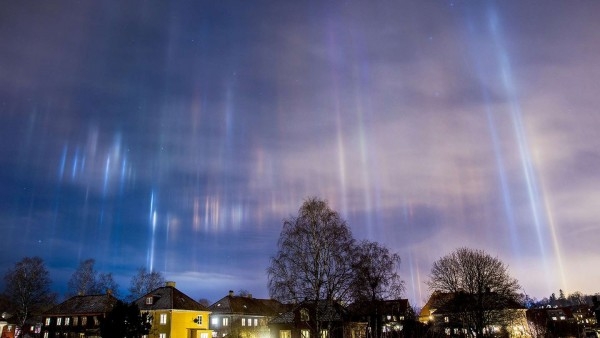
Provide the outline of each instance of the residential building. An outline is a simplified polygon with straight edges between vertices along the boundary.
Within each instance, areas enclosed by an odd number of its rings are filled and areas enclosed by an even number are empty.
[[[6,312],[2,312],[2,316],[0,319],[0,337],[3,338],[14,338],[15,336],[15,324],[11,322],[8,321],[8,318],[5,318],[5,314],[8,315]]]
[[[110,292],[106,294],[100,295],[90,295],[76,296],[72,297],[52,308],[43,314],[42,333],[42,338],[75,337],[100,337],[100,322],[112,309],[118,300]]]
[[[269,331],[268,322],[283,311],[283,305],[278,301],[271,299],[265,299],[253,298],[251,294],[237,296],[230,290],[228,295],[218,300],[209,307],[211,314],[210,327],[213,331],[213,337],[221,338],[230,335],[237,338],[263,338],[269,336]]]
[[[274,318],[269,322],[270,334],[270,338],[312,338],[343,338],[366,338],[366,334],[367,322],[353,320],[349,312],[344,307],[337,303],[329,303],[325,301],[314,303],[306,301],[301,303],[294,307],[289,311],[285,312]],[[320,327],[319,331],[315,333],[317,327]]]
[[[549,306],[541,308],[531,309],[527,310],[527,317],[530,329],[536,336],[561,337],[577,337],[592,332],[595,334],[597,327],[596,319],[592,309],[586,305],[578,305],[580,306],[562,307],[555,307]]]
[[[475,299],[474,295],[462,292],[446,293],[435,291],[422,309],[419,315],[419,321],[430,326],[431,331],[450,337],[469,337],[475,335],[473,324],[477,315],[476,311],[468,309],[474,303]],[[498,304],[495,300],[493,292],[488,292],[485,296],[487,301],[482,301],[489,306],[482,311],[487,322],[482,329],[485,335],[509,337],[529,337],[530,335],[527,324],[526,309],[522,306],[514,302]]]
[[[149,313],[152,317],[152,326],[147,338],[209,338],[213,335],[209,327],[209,317],[210,311],[204,306],[194,300],[176,288],[175,282],[167,282],[164,287],[160,287],[152,291],[135,301],[140,311]]]
[[[15,338],[16,323],[15,318],[12,311],[14,311],[14,307],[10,301],[4,295],[0,294],[0,338]]]
[[[398,299],[394,300],[383,300],[355,303],[350,308],[351,313],[354,318],[361,322],[367,322],[368,326],[366,330],[367,337],[395,337],[402,336],[404,331],[406,322],[412,317],[412,310],[407,299]]]

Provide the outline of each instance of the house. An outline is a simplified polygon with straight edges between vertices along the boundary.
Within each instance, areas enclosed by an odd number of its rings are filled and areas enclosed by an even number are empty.
[[[412,316],[412,310],[407,299],[397,299],[395,300],[383,300],[355,303],[349,309],[353,318],[361,322],[368,322],[367,332],[367,336],[386,337],[394,337],[402,335],[404,329],[407,322]]]
[[[100,337],[100,322],[112,309],[118,301],[109,290],[106,294],[98,295],[80,295],[72,297],[52,308],[43,314],[42,333],[42,337],[46,338],[65,337]]]
[[[573,316],[579,326],[586,328],[591,328],[596,327],[597,323],[593,308],[588,305],[575,305],[570,308]]]
[[[548,307],[532,309],[527,310],[527,317],[530,330],[538,336],[542,335],[554,337],[577,337],[587,329],[584,324],[586,319],[585,310],[581,307],[556,307],[548,306]],[[579,320],[583,321],[580,325]]]
[[[0,315],[0,337],[3,338],[14,338],[15,336],[15,331],[16,325],[11,321],[10,320],[10,314],[6,312],[3,311]]]
[[[152,327],[148,335],[149,338],[211,338],[212,332],[209,328],[209,317],[210,311],[204,306],[194,300],[176,288],[176,282],[166,282],[165,286],[156,289],[141,297],[135,301],[141,312],[145,312],[150,314],[152,318]]]
[[[16,323],[16,319],[14,315],[14,306],[8,298],[1,294],[0,295],[0,338],[15,338]]]
[[[317,303],[305,301],[274,318],[269,322],[270,334],[270,338],[312,338],[353,338],[366,338],[366,333],[367,323],[353,320],[352,319],[349,312],[340,304],[323,301]]]
[[[476,309],[470,309],[471,305],[476,304],[476,295],[460,292],[446,293],[435,290],[419,314],[419,321],[430,326],[433,331],[449,337],[461,337],[474,335],[476,319],[478,313]],[[497,302],[494,292],[488,292],[478,296],[484,298],[480,301],[485,305],[482,314],[486,321],[482,329],[484,335],[510,337],[529,337],[526,314],[526,308],[515,302]]]
[[[13,316],[8,312],[8,306],[4,303],[2,299],[0,299],[0,338],[15,338],[15,332],[16,326],[14,322]]]
[[[237,296],[230,290],[228,295],[213,303],[209,308],[211,312],[210,328],[213,330],[213,337],[217,337],[221,338],[230,335],[234,337],[252,338],[269,337],[269,331],[268,322],[273,318],[283,311],[283,305],[277,300],[253,298],[251,294],[241,296]]]

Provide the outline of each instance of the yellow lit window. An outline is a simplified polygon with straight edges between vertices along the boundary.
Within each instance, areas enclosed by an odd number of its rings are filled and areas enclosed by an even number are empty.
[[[280,333],[279,338],[291,338],[291,330],[281,330]]]

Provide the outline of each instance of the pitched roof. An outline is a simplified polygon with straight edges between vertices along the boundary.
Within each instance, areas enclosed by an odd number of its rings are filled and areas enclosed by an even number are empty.
[[[259,299],[248,296],[236,296],[228,295],[209,306],[210,310],[215,313],[241,314],[248,315],[274,316],[279,314],[282,308],[282,304],[276,300],[268,299]]]
[[[80,295],[72,297],[48,310],[45,314],[48,315],[63,315],[67,314],[71,315],[74,314],[78,315],[89,314],[97,314],[106,313],[112,310],[113,307],[118,300],[110,294],[105,294],[101,295],[86,295],[80,296]]]
[[[517,302],[517,301],[500,296],[496,293],[490,292],[478,295],[460,291],[448,293],[440,292],[436,290],[431,296],[421,311],[419,317],[421,321],[426,321],[428,317],[435,312],[440,313],[453,313],[465,311],[467,306],[476,303],[477,297],[481,297],[485,309],[489,310],[512,309],[525,309],[525,307]]]
[[[444,293],[436,290],[432,294],[425,305],[423,307],[420,312],[419,317],[421,321],[427,321],[432,314],[440,305],[445,303],[454,297],[452,293]]]
[[[165,287],[160,287],[139,298],[135,302],[138,306],[140,310],[165,310],[169,309],[203,311],[209,311],[205,306],[197,302],[173,286],[163,286]],[[152,304],[147,304],[146,300],[148,297],[152,297]]]

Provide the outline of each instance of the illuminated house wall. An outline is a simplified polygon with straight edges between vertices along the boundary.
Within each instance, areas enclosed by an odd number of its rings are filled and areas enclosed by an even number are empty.
[[[252,295],[239,296],[235,296],[232,290],[229,294],[212,304],[209,308],[211,311],[211,318],[210,327],[213,331],[213,337],[220,338],[230,334],[240,338],[265,338],[269,336],[269,330],[268,323],[270,319],[278,315],[282,310],[282,304],[274,300],[253,298]]]
[[[209,328],[209,319],[210,311],[205,307],[175,288],[175,282],[167,282],[166,286],[158,288],[147,294],[135,301],[141,311],[150,313],[153,319],[152,327],[148,336],[150,338],[212,338],[212,332]]]

